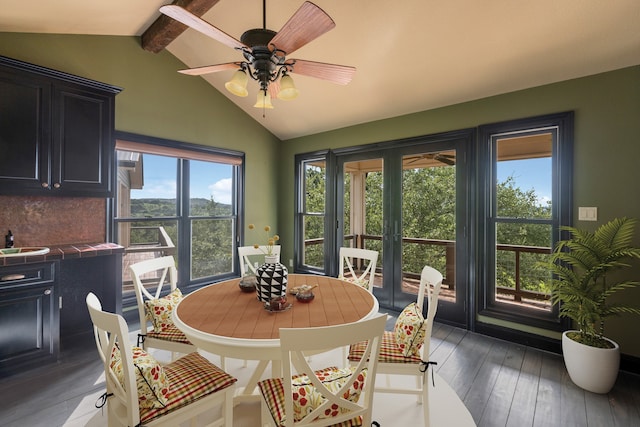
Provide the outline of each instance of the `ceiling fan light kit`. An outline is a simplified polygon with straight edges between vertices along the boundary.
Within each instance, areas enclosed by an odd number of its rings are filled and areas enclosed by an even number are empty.
[[[244,97],[248,95],[247,86],[249,77],[258,82],[260,86],[255,107],[265,109],[272,109],[271,98],[276,95],[279,100],[293,100],[300,94],[289,74],[294,73],[317,78],[344,85],[350,82],[355,72],[354,67],[296,59],[287,59],[288,55],[335,27],[335,23],[328,14],[316,5],[306,0],[278,32],[266,29],[266,0],[263,0],[263,28],[246,30],[238,40],[181,7],[176,5],[165,5],[160,8],[160,12],[220,42],[241,52],[244,57],[243,61],[179,70],[179,72],[190,75],[199,75],[232,69],[236,70],[231,79],[225,83],[225,88],[234,95]]]

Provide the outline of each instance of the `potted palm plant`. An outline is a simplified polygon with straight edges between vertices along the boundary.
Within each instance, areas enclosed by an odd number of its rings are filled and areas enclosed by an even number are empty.
[[[618,302],[613,302],[611,297],[618,292],[637,286],[640,282],[621,279],[620,271],[630,267],[629,260],[640,258],[640,249],[632,246],[636,220],[624,217],[614,219],[591,232],[572,227],[561,227],[570,233],[570,238],[558,242],[547,265],[553,274],[551,285],[551,298],[553,303],[560,303],[560,316],[571,318],[579,330],[565,331],[562,338],[563,357],[570,377],[574,383],[584,389],[597,393],[608,393],[615,383],[619,369],[620,353],[618,344],[604,336],[604,323],[606,318],[626,313],[640,314],[640,308]]]

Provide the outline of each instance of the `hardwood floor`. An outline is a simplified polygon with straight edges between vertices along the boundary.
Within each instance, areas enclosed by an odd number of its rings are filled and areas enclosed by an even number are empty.
[[[565,369],[561,356],[499,340],[437,323],[434,327],[431,360],[437,361],[436,371],[458,393],[479,427],[526,426],[590,426],[640,426],[640,376],[621,372],[614,388],[607,396],[582,391],[572,383]],[[0,426],[65,426],[106,425],[94,404],[103,391],[104,383],[102,367],[93,343],[89,342],[65,349],[59,363],[38,368],[22,374],[0,379]],[[406,418],[388,415],[397,412],[398,395],[382,395],[388,397],[375,399],[374,416],[384,427],[402,427],[412,425],[422,425],[421,421],[411,422],[412,413],[405,414]],[[252,427],[255,422],[242,413],[241,407],[237,407],[234,425]],[[409,407],[421,418],[421,412],[413,402],[408,402]],[[405,395],[404,399],[414,399]]]

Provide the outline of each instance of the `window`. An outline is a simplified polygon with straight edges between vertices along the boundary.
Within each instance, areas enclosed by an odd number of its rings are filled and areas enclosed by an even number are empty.
[[[135,298],[128,269],[129,265],[151,258],[169,255],[175,257],[181,287],[186,288],[237,274],[236,253],[240,204],[242,198],[240,181],[243,158],[241,153],[224,152],[204,147],[125,134],[119,134],[116,144],[117,172],[117,200],[114,211],[114,233],[116,242],[125,247],[123,262],[123,299]]]
[[[325,226],[327,219],[325,213],[327,176],[325,156],[319,157],[312,155],[307,158],[302,158],[296,162],[297,174],[297,191],[298,199],[296,213],[296,235],[300,237],[296,239],[297,244],[296,263],[296,271],[309,271],[324,272],[326,252]]]
[[[558,237],[560,224],[569,224],[570,218],[571,198],[569,182],[571,175],[571,114],[548,116],[504,124],[481,127],[479,164],[486,164],[484,178],[486,185],[480,191],[485,209],[481,212],[480,241],[486,242],[481,254],[479,265],[488,267],[478,275],[487,279],[481,283],[480,314],[549,329],[559,329],[558,308],[550,303],[549,272],[539,264],[547,260]]]

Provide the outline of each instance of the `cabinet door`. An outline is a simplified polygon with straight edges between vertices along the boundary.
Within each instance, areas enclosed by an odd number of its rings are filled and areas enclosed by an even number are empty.
[[[50,84],[45,80],[27,73],[23,76],[18,76],[0,69],[0,136],[0,193],[12,193],[18,189],[34,189],[42,192],[42,186],[48,182],[49,170],[48,154],[50,137]]]
[[[56,360],[59,352],[59,312],[55,282],[54,267],[52,263],[15,267],[0,268],[0,373],[14,373],[33,364]]]
[[[112,130],[113,126],[112,108],[113,98],[96,93],[69,86],[57,85],[54,89],[52,164],[52,182],[53,192],[62,195],[111,196],[111,177],[113,150]]]

